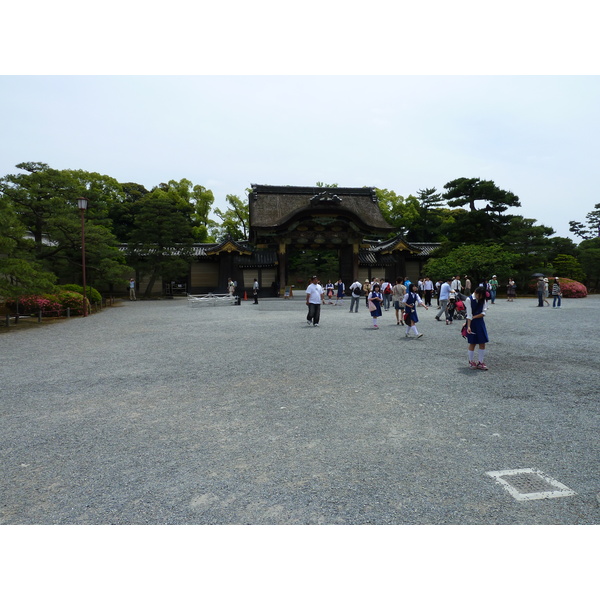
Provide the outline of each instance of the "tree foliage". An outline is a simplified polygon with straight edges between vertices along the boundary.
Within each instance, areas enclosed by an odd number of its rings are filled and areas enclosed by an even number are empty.
[[[453,225],[444,228],[444,233],[452,242],[473,243],[481,243],[484,239],[493,240],[501,239],[512,216],[504,214],[509,207],[517,207],[521,206],[519,199],[514,193],[499,189],[493,181],[476,178],[466,178],[462,177],[447,183],[444,187],[447,191],[442,195],[449,207],[462,208],[469,208],[465,212],[457,214]],[[478,207],[476,203],[485,203],[484,207]]]
[[[481,282],[488,281],[495,273],[501,282],[513,274],[514,265],[518,259],[518,255],[505,250],[498,244],[488,244],[484,245],[465,245],[451,251],[446,257],[428,259],[423,271],[434,280],[444,279],[459,274],[468,273],[475,285]]]
[[[600,203],[594,205],[595,210],[590,212],[586,216],[586,222],[585,224],[575,221],[569,221],[570,228],[569,229],[571,232],[585,240],[593,239],[595,237],[600,237]]]
[[[229,206],[224,212],[217,207],[214,212],[222,221],[216,228],[218,241],[228,238],[236,240],[247,240],[249,233],[249,204],[247,198],[244,202],[236,195],[226,195],[226,201]]]
[[[128,255],[131,262],[139,273],[150,276],[144,295],[148,296],[151,292],[155,282],[160,277],[167,280],[176,278],[187,273],[189,261],[192,251],[192,245],[194,241],[193,220],[194,207],[190,200],[190,196],[185,192],[187,185],[183,179],[184,183],[171,181],[167,184],[162,184],[140,199],[136,205],[133,227],[129,237]]]

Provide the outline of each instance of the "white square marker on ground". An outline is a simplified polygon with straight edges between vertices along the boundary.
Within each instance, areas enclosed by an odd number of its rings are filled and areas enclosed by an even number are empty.
[[[485,472],[494,479],[500,484],[518,501],[523,501],[544,499],[576,495],[576,492],[556,480],[535,469],[528,468],[521,469]]]

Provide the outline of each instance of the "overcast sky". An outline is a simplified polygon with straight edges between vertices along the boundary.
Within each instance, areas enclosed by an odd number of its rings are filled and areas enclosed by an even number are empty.
[[[569,236],[568,220],[582,220],[600,199],[598,195],[600,76],[573,76],[5,76],[0,79],[0,115],[3,142],[0,147],[0,174],[15,173],[18,162],[39,161],[58,169],[81,169],[109,175],[121,182],[138,182],[149,188],[167,180],[186,178],[214,191],[217,206],[224,207],[227,193],[243,197],[251,183],[282,185],[314,185],[317,181],[344,186],[371,186],[393,190],[404,197],[428,186],[443,191],[444,184],[460,176],[488,179],[519,196],[523,207],[512,211],[554,228],[557,235]]]
[[[570,237],[568,220],[583,221],[599,200],[595,178],[599,156],[600,78],[595,10],[587,0],[572,0],[567,10],[560,2],[507,0],[500,6],[473,0],[414,2],[375,0],[367,5],[349,0],[307,0],[301,5],[286,5],[274,0],[216,2],[172,0],[168,5],[130,0],[106,0],[101,9],[72,0],[32,0],[3,7],[6,26],[0,39],[0,176],[16,172],[15,164],[37,160],[57,169],[82,169],[109,175],[121,182],[137,182],[149,188],[167,180],[184,178],[213,190],[217,206],[224,208],[227,194],[243,197],[250,184],[315,185],[317,181],[344,186],[371,186],[390,189],[403,197],[434,186],[440,193],[447,182],[460,177],[488,179],[519,196],[523,207],[511,211],[553,228],[557,235]]]

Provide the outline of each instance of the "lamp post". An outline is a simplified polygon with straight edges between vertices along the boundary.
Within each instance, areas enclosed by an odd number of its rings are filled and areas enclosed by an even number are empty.
[[[82,272],[83,294],[83,317],[87,317],[87,307],[86,284],[85,257],[85,222],[84,217],[87,206],[88,200],[81,196],[78,200],[78,205],[80,210],[81,216],[81,228],[82,250]]]

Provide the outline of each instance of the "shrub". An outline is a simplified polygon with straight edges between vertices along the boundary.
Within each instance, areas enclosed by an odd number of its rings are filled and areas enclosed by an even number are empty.
[[[101,295],[95,288],[86,285],[86,295],[88,299],[91,303],[96,303],[101,304]],[[67,291],[76,292],[83,295],[83,286],[75,284],[66,284],[59,286],[59,289]]]
[[[588,294],[586,286],[581,283],[569,278],[559,277],[559,282],[562,294],[564,298],[579,298],[586,297]],[[537,280],[536,282],[529,284],[530,293],[537,294]],[[554,277],[548,277],[549,283],[549,296],[551,296],[552,288],[554,281]]]
[[[61,290],[58,294],[59,301],[63,309],[63,313],[66,314],[66,309],[69,308],[71,315],[78,315],[83,314],[83,295],[77,292],[65,290]],[[90,305],[89,300],[87,300],[88,312],[90,311]]]
[[[5,304],[9,311],[16,313],[23,315],[37,315],[41,309],[43,316],[60,316],[61,312],[61,305],[58,297],[54,295],[47,294],[43,295],[34,295],[24,296],[7,300]]]

